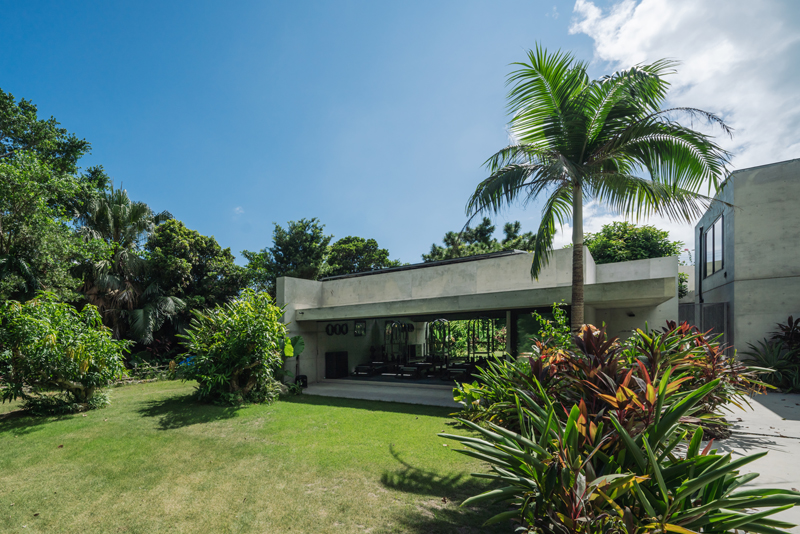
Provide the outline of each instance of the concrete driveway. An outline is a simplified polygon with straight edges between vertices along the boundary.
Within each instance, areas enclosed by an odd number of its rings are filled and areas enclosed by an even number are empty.
[[[747,466],[742,472],[757,472],[761,475],[747,486],[792,489],[800,489],[800,394],[769,393],[764,395],[758,395],[751,400],[752,410],[742,411],[733,406],[733,413],[725,415],[732,424],[733,435],[729,439],[716,442],[713,446],[721,452],[731,451],[734,457],[752,454],[763,451],[769,451],[766,456]],[[800,524],[800,507],[796,507],[773,517]],[[796,527],[790,531],[800,534],[800,527]]]

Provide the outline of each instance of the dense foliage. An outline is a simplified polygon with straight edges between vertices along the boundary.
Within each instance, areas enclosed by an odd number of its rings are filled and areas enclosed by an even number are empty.
[[[178,309],[176,316],[170,317],[171,321],[162,327],[161,338],[172,339],[173,335],[189,322],[191,316],[188,310],[210,308],[229,301],[238,294],[244,283],[244,269],[234,263],[234,257],[229,248],[223,249],[213,237],[202,236],[198,231],[188,229],[181,221],[171,219],[157,226],[148,239],[144,247],[150,272],[150,279],[164,296],[179,298],[186,305],[183,310]],[[170,324],[174,327],[164,332]]]
[[[791,315],[785,323],[778,323],[770,338],[759,342],[755,345],[749,344],[749,350],[742,353],[744,363],[766,369],[762,378],[764,382],[783,391],[794,392],[800,391],[800,317],[796,319]]]
[[[37,107],[29,101],[22,99],[17,103],[13,95],[0,89],[0,159],[7,159],[16,154],[32,152],[36,158],[59,174],[74,174],[78,170],[77,161],[91,149],[90,144],[63,129],[55,119],[39,119],[37,115]]]
[[[89,203],[86,210],[80,217],[78,232],[87,240],[105,243],[110,250],[109,257],[99,262],[84,265],[82,271],[84,282],[82,292],[87,301],[97,306],[105,322],[118,338],[129,337],[146,344],[153,341],[153,333],[185,307],[185,303],[177,297],[165,295],[154,276],[155,272],[154,265],[141,255],[141,245],[155,230],[157,225],[173,218],[169,212],[154,213],[147,204],[130,199],[126,190],[110,187]]]
[[[521,233],[521,225],[518,220],[513,223],[506,223],[503,228],[504,238],[500,241],[493,236],[496,228],[489,218],[484,217],[481,222],[474,228],[467,226],[460,232],[447,232],[443,239],[444,247],[432,243],[430,253],[421,255],[424,262],[429,262],[509,250],[532,250],[535,237],[531,232]]]
[[[777,490],[736,491],[740,485],[758,475],[741,475],[738,469],[762,456],[754,455],[733,461],[730,455],[717,454],[710,446],[701,452],[699,446],[706,423],[716,421],[726,404],[742,405],[750,394],[765,389],[755,370],[727,357],[716,342],[688,325],[671,323],[660,331],[640,331],[623,343],[588,325],[570,340],[564,314],[556,314],[557,320],[546,325],[534,356],[516,361],[498,358],[481,371],[476,382],[458,387],[455,398],[464,405],[460,420],[483,435],[478,439],[448,436],[471,448],[464,453],[488,460],[494,471],[491,477],[507,485],[466,501],[465,505],[486,500],[508,501],[515,508],[495,519],[515,518],[524,524],[524,531],[567,533],[673,531],[731,532],[736,529],[753,532],[770,532],[769,527],[784,528],[788,525],[764,517],[800,503],[800,493]],[[744,509],[764,507],[764,514],[747,514]]]
[[[76,195],[83,189],[76,177],[54,171],[29,152],[16,152],[5,159],[0,159],[0,300],[13,299],[23,300],[32,297],[39,289],[45,289],[71,299],[75,299],[80,282],[72,276],[70,269],[73,264],[103,254],[102,246],[98,251],[78,238],[70,226],[73,215],[61,201],[65,197]]]
[[[185,334],[181,336],[190,355],[183,363],[185,377],[198,381],[197,395],[200,400],[230,404],[269,401],[277,397],[280,386],[275,377],[282,366],[287,337],[286,325],[280,321],[283,311],[272,303],[271,298],[265,293],[247,289],[235,300],[202,312],[194,310],[194,316]]]
[[[474,476],[496,480],[501,486],[466,500],[461,505],[466,506],[481,502],[507,502],[513,509],[493,517],[487,523],[511,519],[522,523],[516,532],[566,534],[593,533],[603,534],[688,533],[727,533],[748,532],[776,534],[795,525],[768,517],[800,503],[800,492],[767,488],[742,489],[743,485],[758,477],[757,473],[742,473],[744,467],[768,453],[763,452],[733,459],[732,455],[717,452],[710,443],[701,451],[702,429],[698,428],[691,432],[681,420],[701,410],[699,404],[718,384],[718,379],[682,396],[671,394],[669,390],[676,381],[668,371],[653,384],[648,384],[644,399],[648,404],[609,411],[605,416],[592,414],[582,402],[563,414],[563,407],[553,403],[544,387],[534,377],[531,389],[514,388],[516,418],[525,423],[517,433],[490,422],[484,427],[463,419],[462,423],[479,433],[480,439],[440,433],[445,438],[459,441],[468,448],[458,452],[487,461],[493,472]],[[635,426],[626,426],[622,419],[629,410],[652,413]]]
[[[315,218],[288,222],[286,229],[275,223],[272,247],[263,249],[259,252],[243,251],[243,255],[248,261],[246,268],[250,286],[256,289],[266,291],[274,296],[276,289],[275,285],[278,277],[285,276],[314,280],[318,279],[323,268],[328,246],[333,236],[324,234],[324,226]]]
[[[336,276],[377,270],[401,265],[401,261],[389,259],[389,251],[378,247],[376,239],[369,239],[353,236],[348,236],[338,240],[329,247],[322,274],[326,276]]]
[[[629,222],[614,222],[603,226],[599,233],[585,233],[584,238],[584,243],[591,253],[595,263],[599,264],[675,256],[679,255],[684,244],[679,241],[670,241],[668,231],[658,229],[652,226],[638,226]]]
[[[608,337],[604,329],[599,330],[588,324],[579,335],[570,336],[564,313],[554,306],[555,321],[538,318],[544,325],[542,336],[535,342],[536,351],[533,356],[516,361],[497,359],[481,370],[477,381],[457,387],[456,400],[465,406],[461,416],[476,421],[504,421],[509,428],[518,429],[520,423],[514,420],[515,406],[513,387],[531,389],[534,380],[542,385],[556,404],[568,411],[572,405],[584,403],[592,414],[602,414],[615,410],[649,406],[648,417],[652,417],[652,403],[648,404],[647,396],[652,384],[669,371],[676,385],[667,392],[678,395],[700,388],[718,379],[717,387],[701,399],[702,417],[712,423],[720,408],[729,403],[740,405],[747,403],[747,395],[764,390],[760,368],[750,368],[727,355],[720,344],[689,325],[670,322],[659,331],[638,330],[626,341]]]
[[[43,293],[28,302],[5,301],[0,308],[0,381],[3,401],[19,398],[32,402],[47,396],[46,392],[54,390],[64,392],[67,403],[86,407],[94,406],[93,401],[99,390],[124,374],[123,355],[129,342],[113,339],[110,330],[102,324],[101,318],[95,306],[87,305],[80,313],[69,303],[60,302],[55,294]]]

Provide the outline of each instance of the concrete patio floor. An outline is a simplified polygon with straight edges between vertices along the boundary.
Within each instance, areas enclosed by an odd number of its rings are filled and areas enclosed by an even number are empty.
[[[722,452],[732,452],[734,458],[763,451],[769,451],[766,456],[747,466],[742,472],[757,472],[761,475],[747,486],[792,489],[800,489],[800,394],[769,393],[751,398],[751,408],[744,411],[732,406],[732,413],[726,413],[726,417],[731,424],[732,436],[728,439],[715,442],[712,447]],[[460,406],[452,400],[452,387],[393,383],[360,383],[343,380],[328,380],[308,386],[304,393],[313,395],[440,406],[456,409]],[[774,517],[800,524],[800,507],[796,507]],[[800,534],[800,526],[789,531]]]
[[[327,380],[309,385],[304,391],[304,394],[334,397],[415,404],[440,406],[457,409],[461,406],[453,400],[453,387],[448,385],[422,385],[398,383],[368,382],[361,383],[349,380]]]

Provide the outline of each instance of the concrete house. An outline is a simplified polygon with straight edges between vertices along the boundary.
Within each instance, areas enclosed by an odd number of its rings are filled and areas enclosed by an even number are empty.
[[[782,162],[739,170],[732,173],[723,184],[717,198],[725,202],[712,206],[695,227],[696,262],[694,277],[694,303],[687,305],[681,303],[681,316],[705,330],[713,329],[724,334],[726,342],[740,351],[748,349],[748,343],[754,343],[768,336],[778,322],[784,322],[789,315],[800,315],[800,158]]]
[[[514,353],[530,351],[531,312],[549,313],[554,302],[571,302],[572,251],[563,248],[554,252],[537,281],[530,277],[531,253],[514,251],[399,267],[314,281],[284,277],[277,279],[277,305],[286,306],[284,319],[292,335],[302,335],[307,346],[297,365],[297,373],[308,377],[308,383],[334,378],[350,377],[372,361],[392,357],[392,328],[400,328],[409,353],[401,355],[405,362],[422,362],[433,352],[429,344],[431,324],[439,320],[496,319],[506,327],[507,351]],[[646,323],[660,328],[666,321],[678,319],[678,258],[674,257],[595,265],[590,253],[585,249],[585,287],[586,321],[598,325],[605,322],[611,335],[625,336]],[[295,373],[295,362],[289,361],[286,368]]]

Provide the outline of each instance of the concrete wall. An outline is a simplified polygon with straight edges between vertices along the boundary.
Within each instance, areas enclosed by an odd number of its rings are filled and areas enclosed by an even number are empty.
[[[798,259],[800,247],[800,232],[798,228],[800,189],[800,159],[736,171],[731,174],[718,197],[734,207],[716,204],[702,217],[695,230],[695,245],[697,252],[696,284],[697,292],[695,301],[698,305],[724,302],[728,304],[730,342],[740,351],[747,350],[748,345],[764,338],[773,330],[776,322],[784,322],[788,316],[800,314],[800,263]],[[724,216],[724,266],[722,271],[701,280],[704,259],[700,253],[700,226],[708,228],[721,212]]]
[[[319,350],[319,337],[317,323],[301,323],[296,320],[298,308],[303,308],[319,306],[322,284],[321,282],[284,277],[277,279],[276,290],[276,301],[278,305],[285,306],[283,320],[287,324],[290,336],[299,335],[303,337],[305,344],[304,352],[299,356],[299,372],[296,358],[289,358],[285,361],[284,369],[294,374],[307,375],[312,383],[317,381],[319,366],[318,356]]]
[[[762,339],[775,329],[775,323],[785,321],[789,315],[797,316],[800,312],[800,209],[800,159],[743,170],[732,174],[734,186],[734,273],[728,275],[734,282],[734,334],[737,350],[747,350],[747,345]]]
[[[642,328],[647,324],[651,329],[664,327],[667,321],[678,321],[678,296],[676,283],[674,298],[656,306],[613,308],[604,309],[600,306],[596,306],[595,317],[595,325],[605,324],[610,334],[623,338],[627,337],[638,328]],[[678,271],[678,256],[671,257],[597,265],[596,277],[597,283],[612,282],[620,282],[639,279],[654,279],[675,276]]]

